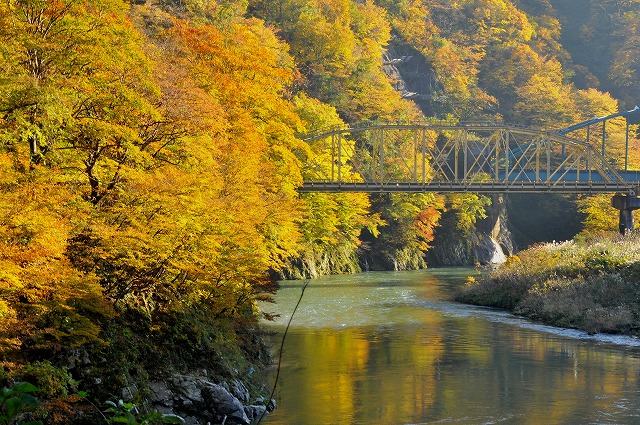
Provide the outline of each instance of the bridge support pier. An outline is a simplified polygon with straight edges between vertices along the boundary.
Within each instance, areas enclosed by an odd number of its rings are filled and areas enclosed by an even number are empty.
[[[619,232],[624,235],[630,232],[634,231],[634,210],[640,209],[640,197],[628,195],[616,194],[612,199],[612,206],[620,211],[619,216]]]

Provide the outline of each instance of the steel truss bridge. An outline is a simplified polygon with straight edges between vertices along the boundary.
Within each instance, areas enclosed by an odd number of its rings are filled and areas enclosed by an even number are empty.
[[[590,143],[568,137],[560,131],[546,131],[501,124],[436,122],[419,124],[393,124],[365,123],[310,133],[299,137],[310,144],[313,154],[304,168],[305,180],[299,192],[467,192],[490,193],[621,193],[633,195],[640,194],[640,172],[619,170]]]

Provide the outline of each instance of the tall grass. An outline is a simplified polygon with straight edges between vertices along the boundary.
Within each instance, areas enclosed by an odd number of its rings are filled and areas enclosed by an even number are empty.
[[[518,314],[558,326],[582,329],[591,333],[602,332],[640,334],[640,234],[624,236],[612,233],[604,233],[587,237],[583,236],[567,242],[537,244],[515,256],[509,258],[507,262],[478,281],[471,280],[456,298],[463,302],[509,309]]]

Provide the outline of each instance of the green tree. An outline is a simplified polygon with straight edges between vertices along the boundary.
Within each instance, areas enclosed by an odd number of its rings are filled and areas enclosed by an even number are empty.
[[[432,193],[424,194],[382,194],[373,198],[374,210],[379,211],[385,225],[380,229],[381,233],[377,239],[367,241],[371,244],[370,255],[373,268],[397,270],[417,269],[426,267],[424,256],[433,240],[434,232],[444,206],[442,197]]]
[[[516,119],[519,122],[538,127],[547,129],[552,128],[562,127],[575,121],[575,105],[572,100],[571,87],[563,84],[556,78],[549,76],[544,76],[535,74],[525,84],[517,89],[518,101],[515,105]]]
[[[487,217],[485,207],[491,206],[491,199],[486,196],[477,194],[453,194],[449,196],[449,208],[455,211],[457,223],[457,228],[467,234],[473,229],[475,229],[475,225],[478,219],[483,219]]]
[[[314,275],[341,272],[356,272],[360,270],[357,254],[361,245],[360,234],[365,227],[372,235],[378,235],[378,226],[382,224],[378,214],[370,213],[370,203],[368,195],[360,193],[342,193],[334,194],[310,193],[301,195],[305,210],[304,218],[300,226],[303,237],[299,259],[291,265],[301,267],[303,275]],[[344,125],[334,108],[301,94],[295,101],[296,110],[309,128],[327,128]],[[321,178],[331,174],[331,146],[326,143],[327,140],[320,140],[311,144],[307,162],[312,165],[303,172],[306,177]],[[340,169],[346,178],[356,176],[347,164],[348,159],[346,155]]]

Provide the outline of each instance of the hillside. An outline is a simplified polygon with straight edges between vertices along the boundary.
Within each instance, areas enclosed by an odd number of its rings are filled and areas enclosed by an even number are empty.
[[[259,337],[257,300],[269,299],[278,278],[359,271],[364,258],[375,269],[423,268],[441,216],[463,236],[475,231],[476,222],[486,216],[490,200],[480,195],[402,194],[299,194],[295,191],[309,171],[302,166],[308,158],[328,168],[329,146],[303,144],[295,135],[316,128],[363,120],[410,121],[427,114],[442,118],[499,120],[549,129],[632,106],[640,97],[638,79],[639,1],[589,0],[579,14],[572,14],[567,1],[321,0],[155,0],[128,2],[117,0],[27,0],[0,3],[0,388],[13,380],[28,380],[41,389],[38,396],[68,416],[39,414],[44,423],[73,423],[78,390],[96,405],[119,398],[124,387],[145,387],[151,378],[206,369],[221,379],[247,378],[247,371],[267,361]],[[384,68],[391,50],[413,56],[418,68],[420,103],[414,102]],[[621,152],[624,139],[621,123],[608,127],[611,150]],[[589,220],[601,199],[588,197],[579,201]],[[636,128],[631,142],[638,148]]]

